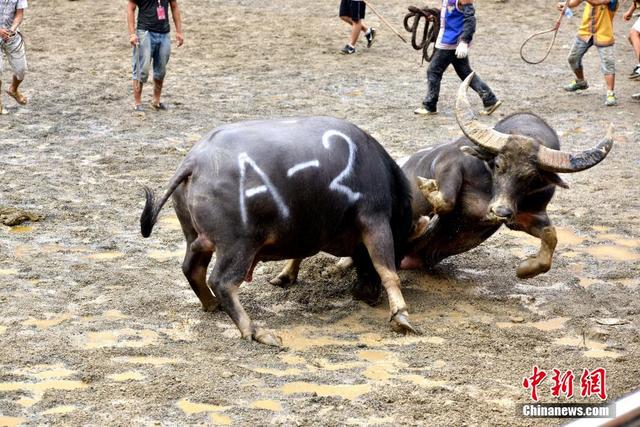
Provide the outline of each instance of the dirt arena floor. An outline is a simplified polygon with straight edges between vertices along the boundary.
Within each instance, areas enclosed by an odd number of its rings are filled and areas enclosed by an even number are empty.
[[[597,52],[589,52],[584,62],[591,89],[579,94],[564,93],[560,87],[572,79],[565,59],[579,21],[576,17],[564,23],[550,58],[540,66],[526,66],[517,54],[524,35],[553,25],[557,16],[551,1],[479,1],[478,32],[471,53],[472,65],[505,103],[486,124],[515,111],[531,110],[546,118],[560,134],[564,149],[579,150],[596,145],[609,121],[615,124],[615,146],[606,161],[586,172],[564,176],[572,189],[558,191],[549,212],[559,231],[559,244],[551,272],[530,280],[517,280],[514,271],[520,260],[538,250],[538,241],[520,233],[501,231],[474,251],[444,261],[432,272],[402,272],[403,291],[420,336],[399,336],[388,327],[386,301],[376,309],[352,300],[349,290],[356,274],[331,272],[335,259],[322,254],[304,262],[298,285],[286,290],[268,285],[283,263],[259,264],[253,282],[242,287],[241,299],[254,320],[282,336],[286,350],[243,341],[225,313],[204,313],[180,270],[184,241],[172,208],[166,206],[150,240],[141,238],[139,228],[143,184],[162,190],[187,151],[204,134],[217,125],[246,119],[324,114],[348,119],[374,135],[396,159],[460,134],[451,110],[459,81],[451,69],[444,77],[439,116],[426,119],[412,115],[425,92],[425,67],[420,65],[419,54],[401,42],[371,14],[367,20],[381,31],[375,46],[346,57],[336,53],[346,42],[348,28],[336,18],[338,0],[321,2],[225,0],[182,1],[186,44],[173,50],[165,92],[169,111],[136,118],[131,115],[130,59],[123,2],[32,0],[22,29],[27,38],[30,71],[23,87],[30,104],[19,108],[3,94],[10,115],[0,116],[0,207],[23,209],[46,218],[14,227],[0,226],[0,425],[150,425],[218,424],[247,425],[559,425],[561,419],[533,420],[516,416],[516,405],[532,401],[521,381],[536,367],[572,371],[576,374],[574,403],[581,403],[578,378],[583,369],[606,368],[608,397],[613,400],[640,387],[640,104],[629,98],[640,86],[626,78],[635,62],[625,37],[630,24],[616,18],[619,107],[606,108]],[[399,28],[410,1],[388,0],[376,5]],[[552,402],[549,380],[540,391],[542,402]]]

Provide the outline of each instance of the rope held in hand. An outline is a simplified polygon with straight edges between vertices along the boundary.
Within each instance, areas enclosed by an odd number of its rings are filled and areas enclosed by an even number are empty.
[[[0,46],[7,46],[7,54],[13,55],[21,50],[24,45],[25,47],[25,53],[17,59],[20,59],[26,56],[26,46],[24,38],[21,33],[22,32],[17,31],[12,33],[7,42],[1,39],[0,40]],[[17,36],[18,38],[18,43],[10,48],[9,49],[9,45],[14,41]]]
[[[405,15],[403,23],[405,30],[412,34],[411,41],[412,47],[416,50],[422,50],[422,60],[429,62],[435,52],[435,45],[440,28],[440,9],[425,7],[421,9],[414,6],[408,6],[409,13]],[[422,18],[425,21],[421,41],[417,43],[418,32]],[[413,18],[411,24],[408,22]]]
[[[522,44],[520,50],[520,56],[523,61],[529,64],[535,65],[543,62],[548,57],[555,42],[562,20],[564,16],[564,11],[560,12],[560,16],[552,29],[539,32],[533,34],[526,39]],[[524,55],[524,51],[526,44],[534,38],[538,36],[546,34],[552,32],[554,32],[553,37],[549,45],[545,54],[541,59],[536,61],[527,59]]]

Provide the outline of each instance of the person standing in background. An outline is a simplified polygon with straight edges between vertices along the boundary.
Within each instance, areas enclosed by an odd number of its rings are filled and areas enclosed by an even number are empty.
[[[170,57],[171,50],[170,27],[168,16],[169,7],[176,29],[176,41],[179,48],[184,41],[181,16],[177,0],[129,0],[127,7],[127,19],[130,43],[133,48],[133,80],[134,102],[134,113],[144,115],[141,98],[143,84],[148,80],[151,61],[153,61],[153,75],[154,87],[151,108],[156,111],[167,110],[166,106],[161,101],[161,95],[166,71],[166,67]],[[139,8],[136,27],[135,12]]]
[[[349,43],[339,52],[343,54],[352,54],[356,52],[355,46],[359,37],[360,32],[364,32],[368,49],[373,44],[376,34],[376,30],[372,27],[367,27],[364,21],[366,6],[365,2],[361,0],[341,0],[339,11],[339,15],[342,20],[351,26],[352,30],[349,39]]]
[[[469,47],[476,29],[475,7],[472,0],[442,0],[441,5],[440,28],[435,47],[435,51],[427,71],[427,94],[422,103],[422,107],[414,110],[414,114],[425,116],[437,114],[437,107],[442,77],[449,65],[453,66],[459,78],[463,81],[473,72],[468,57]],[[470,84],[473,90],[477,92],[482,100],[484,108],[483,114],[491,114],[502,104],[486,83],[485,84],[476,73]]]
[[[0,3],[0,51],[0,74],[3,70],[3,55],[8,61],[13,73],[12,81],[6,92],[10,96],[14,98],[21,106],[27,104],[27,99],[18,89],[24,78],[27,70],[26,53],[25,47],[21,33],[19,31],[19,27],[23,20],[24,16],[24,10],[28,7],[27,0],[2,0]],[[2,103],[0,97],[0,113],[4,114]]]

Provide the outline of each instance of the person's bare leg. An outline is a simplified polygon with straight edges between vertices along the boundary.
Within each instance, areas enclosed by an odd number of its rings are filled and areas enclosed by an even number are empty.
[[[352,19],[348,16],[340,16],[340,19],[346,23],[350,26],[354,25]]]
[[[607,87],[608,90],[613,92],[614,91],[615,79],[615,74],[606,74],[604,76]]]
[[[583,81],[584,79],[584,74],[583,69],[576,69],[578,70],[573,70],[577,81]]]
[[[141,81],[135,80],[133,80],[133,86],[134,102],[136,106],[141,105],[142,101],[141,100],[142,89],[143,85]]]
[[[10,85],[8,90],[13,93],[15,93],[22,82],[22,80],[19,80],[14,74],[13,77],[11,85]]]
[[[633,30],[630,30],[628,39],[633,47],[634,51],[636,55],[636,59],[640,64],[640,32],[638,32],[632,29]]]
[[[156,107],[160,104],[160,100],[163,84],[163,80],[160,80],[154,79],[153,103]]]
[[[353,22],[352,29],[349,41],[351,46],[355,47],[356,44],[359,37],[359,35],[362,30],[362,26],[361,21]]]

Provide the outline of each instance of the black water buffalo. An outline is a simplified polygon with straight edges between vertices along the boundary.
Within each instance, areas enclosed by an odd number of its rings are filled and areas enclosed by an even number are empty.
[[[560,151],[558,135],[544,120],[531,113],[519,113],[503,118],[493,129],[480,124],[474,116],[466,96],[471,74],[459,88],[456,106],[456,119],[465,136],[451,142],[424,149],[409,158],[401,167],[413,184],[413,215],[432,215],[427,231],[420,239],[414,241],[409,255],[403,262],[403,268],[429,267],[448,257],[474,248],[493,234],[503,224],[512,229],[523,231],[542,240],[539,253],[522,262],[517,269],[517,277],[530,278],[549,270],[557,240],[555,230],[545,210],[554,193],[556,186],[569,187],[557,174],[582,171],[596,165],[606,157],[613,145],[610,127],[607,137],[594,148],[580,153],[572,154]]]
[[[353,256],[359,279],[353,294],[365,299],[375,300],[382,284],[388,294],[392,326],[397,330],[412,331],[396,271],[412,228],[411,193],[408,181],[398,166],[375,139],[354,125],[342,120],[325,117],[280,120],[251,121],[222,126],[211,132],[190,151],[171,180],[165,194],[157,202],[152,191],[146,187],[146,203],[140,219],[142,236],[148,237],[164,204],[172,194],[175,210],[187,241],[187,249],[183,265],[185,276],[206,310],[215,309],[219,303],[238,327],[243,338],[273,345],[281,345],[280,338],[255,326],[240,303],[237,291],[243,280],[250,281],[257,261],[292,259],[285,271],[297,270],[301,259],[323,251],[339,256]],[[215,251],[215,267],[206,281],[207,267]]]

